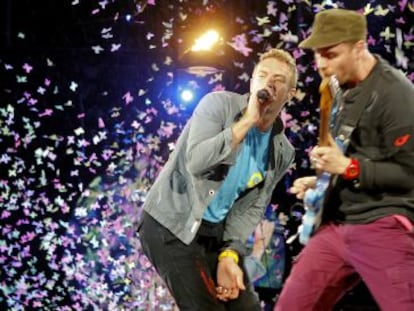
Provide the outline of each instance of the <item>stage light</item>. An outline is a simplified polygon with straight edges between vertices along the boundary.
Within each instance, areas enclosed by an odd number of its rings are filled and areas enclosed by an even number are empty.
[[[220,33],[216,30],[210,29],[198,36],[194,36],[194,31],[191,31],[187,36],[193,44],[183,44],[178,54],[179,54],[177,65],[179,69],[198,77],[202,77],[222,71],[225,64],[224,57],[225,53],[223,49],[227,46],[224,43]]]
[[[186,89],[181,92],[181,99],[186,102],[190,102],[194,97],[194,95],[193,91],[189,90],[190,89]]]
[[[211,50],[212,47],[218,42],[220,37],[219,36],[218,32],[214,30],[209,30],[201,36],[195,40],[195,44],[191,47],[191,51],[206,51]]]
[[[127,14],[125,17],[126,21],[129,22],[130,22],[132,18],[131,14]]]

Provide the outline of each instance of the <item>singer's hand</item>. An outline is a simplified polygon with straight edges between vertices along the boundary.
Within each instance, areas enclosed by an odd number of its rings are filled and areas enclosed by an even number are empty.
[[[255,124],[260,120],[262,115],[263,115],[264,109],[264,105],[261,105],[256,95],[257,94],[251,94],[246,111],[244,117],[249,120],[254,124]]]
[[[262,88],[255,93],[251,94],[248,105],[246,113],[246,117],[250,119],[255,125],[258,125],[262,120],[266,113],[269,109],[271,104],[274,100],[274,94],[275,90],[270,87],[266,88]]]
[[[217,271],[217,298],[223,301],[226,301],[238,298],[240,291],[246,289],[244,284],[243,277],[243,272],[240,268],[234,261],[232,258],[223,258],[218,262]]]

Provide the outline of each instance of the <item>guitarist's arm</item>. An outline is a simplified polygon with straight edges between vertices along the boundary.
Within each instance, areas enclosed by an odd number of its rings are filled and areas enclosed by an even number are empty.
[[[329,133],[328,146],[323,147],[319,146],[314,147],[310,153],[311,162],[317,171],[322,171],[327,172],[331,174],[336,174],[340,175],[344,173],[346,168],[348,167],[351,162],[351,158],[346,157],[342,152],[335,142],[335,141]],[[317,177],[315,176],[307,176],[295,180],[290,190],[291,193],[296,195],[297,199],[303,199],[306,191],[316,187]]]
[[[346,169],[351,163],[351,159],[343,154],[343,152],[335,142],[335,141],[329,133],[329,144],[326,146],[318,146],[314,147],[310,153],[311,162],[317,170],[318,170],[330,173],[330,174],[341,175],[345,173]]]

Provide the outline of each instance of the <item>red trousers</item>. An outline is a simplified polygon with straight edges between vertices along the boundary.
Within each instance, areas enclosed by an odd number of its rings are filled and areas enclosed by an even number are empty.
[[[299,254],[294,263],[290,275],[286,281],[275,307],[274,311],[314,311],[331,310],[344,293],[362,279],[366,284],[382,311],[414,311],[414,233],[409,231],[394,216],[388,216],[369,224],[345,225],[329,224],[321,227]]]

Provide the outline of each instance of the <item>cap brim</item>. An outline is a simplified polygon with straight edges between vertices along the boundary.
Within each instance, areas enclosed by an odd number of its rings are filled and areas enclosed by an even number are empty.
[[[309,37],[308,38],[299,43],[299,47],[304,49],[313,48],[313,44],[311,43],[313,43],[311,39],[313,38]]]
[[[305,49],[313,49],[324,48],[339,44],[340,43],[344,41],[340,37],[336,40],[324,40],[320,38],[316,38],[311,36],[306,39],[301,42],[300,41],[299,47]]]

